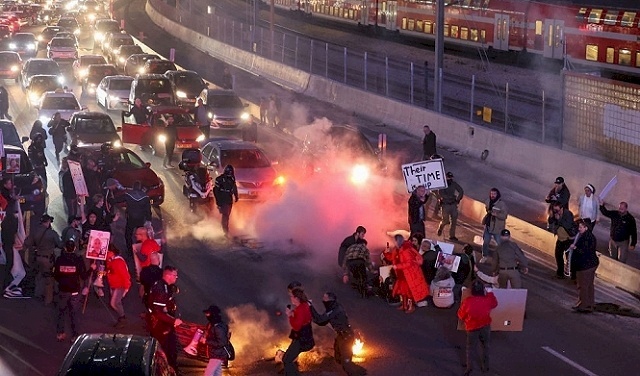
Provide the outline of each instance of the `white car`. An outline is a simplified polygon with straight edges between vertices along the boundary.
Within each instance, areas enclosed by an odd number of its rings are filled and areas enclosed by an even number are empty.
[[[118,75],[114,76],[107,76],[102,79],[95,92],[96,100],[97,104],[102,106],[107,110],[121,109],[122,110],[128,110],[129,106],[128,103],[131,87],[132,77],[123,75]]]
[[[83,110],[76,96],[72,93],[59,90],[57,91],[50,91],[43,93],[38,104],[38,118],[43,124],[47,124],[56,112],[60,113],[63,119],[69,120],[74,113]]]
[[[47,57],[56,61],[61,60],[73,61],[78,58],[78,50],[76,42],[74,39],[63,37],[55,37],[48,43],[47,50]]]

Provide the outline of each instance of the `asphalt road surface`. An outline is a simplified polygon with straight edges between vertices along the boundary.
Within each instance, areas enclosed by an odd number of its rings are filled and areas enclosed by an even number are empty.
[[[180,292],[177,299],[181,316],[188,321],[204,323],[203,309],[214,303],[224,308],[231,322],[232,340],[239,355],[228,372],[233,375],[261,375],[276,374],[272,358],[276,350],[287,346],[288,324],[280,313],[288,303],[286,285],[293,279],[301,281],[311,299],[319,303],[324,291],[333,290],[347,309],[353,326],[362,333],[365,343],[363,363],[371,375],[461,375],[466,335],[456,329],[455,309],[421,308],[410,316],[398,311],[378,298],[363,299],[340,281],[336,261],[337,245],[360,223],[371,229],[367,234],[373,252],[378,252],[388,240],[384,231],[404,227],[407,197],[394,192],[399,177],[378,178],[364,186],[353,185],[339,172],[305,180],[295,178],[296,161],[295,150],[282,133],[260,127],[259,142],[291,177],[287,190],[281,198],[267,203],[239,203],[232,212],[232,232],[237,235],[252,235],[264,244],[262,248],[247,248],[223,240],[217,213],[187,213],[179,169],[161,169],[161,159],[148,153],[139,153],[164,179],[167,198],[160,211],[167,236],[165,263],[178,266]],[[569,282],[551,279],[550,258],[537,251],[526,249],[532,261],[529,275],[523,278],[528,289],[527,314],[523,332],[492,332],[490,375],[611,375],[634,374],[636,353],[640,341],[636,319],[603,314],[577,315],[569,309],[576,297],[575,286]],[[55,310],[34,299],[2,300],[0,307],[0,375],[53,375],[71,344],[55,342]],[[222,65],[192,48],[180,45],[167,34],[152,25],[143,13],[141,1],[134,1],[127,11],[127,28],[135,35],[144,30],[147,45],[166,56],[169,47],[177,47],[177,62],[216,82]],[[90,332],[145,333],[139,315],[144,309],[132,290],[124,301],[129,324],[123,329],[114,330],[115,314],[109,310],[107,301],[91,294],[86,313],[81,318],[82,331]],[[331,359],[333,338],[330,329],[314,327],[317,348],[300,359],[302,367],[309,375],[336,375],[342,372]],[[22,136],[37,117],[36,111],[27,107],[24,92],[16,85],[6,80],[11,99],[11,112]],[[54,227],[61,231],[65,222],[52,152],[48,149],[50,212],[56,219]],[[637,301],[609,285],[596,281],[596,301],[637,305]],[[251,89],[256,96],[282,92],[262,79],[237,73],[236,84],[245,90]],[[348,122],[349,115],[299,97],[309,108],[309,117],[327,116],[332,122]],[[202,374],[205,364],[182,357],[178,361],[183,374]],[[471,238],[479,229],[463,222],[458,231],[458,238]],[[402,150],[403,135],[389,132],[390,150]],[[92,45],[91,38],[82,38],[83,53],[89,53]],[[82,97],[83,104],[93,111],[98,109],[92,100]],[[428,222],[428,235],[435,232],[435,222]],[[122,234],[123,221],[115,225],[116,234]],[[119,123],[119,114],[113,113],[114,122]],[[390,155],[400,158],[400,152]]]

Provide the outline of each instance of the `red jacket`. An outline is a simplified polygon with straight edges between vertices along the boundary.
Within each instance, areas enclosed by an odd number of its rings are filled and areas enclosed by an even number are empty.
[[[289,319],[292,330],[296,331],[300,331],[302,327],[311,323],[312,319],[310,305],[305,302],[301,302],[293,311],[293,315]]]
[[[140,267],[141,269],[147,266],[151,265],[150,255],[154,252],[160,252],[160,247],[157,242],[153,239],[147,239],[141,243],[140,253],[146,257],[145,261],[140,260]]]
[[[464,322],[467,331],[471,331],[476,330],[491,324],[491,319],[490,314],[491,310],[497,307],[498,303],[496,298],[493,292],[489,292],[484,296],[470,296],[463,300],[458,311],[458,318]]]
[[[131,285],[131,277],[125,260],[120,256],[116,256],[108,263],[107,268],[107,276],[110,288],[114,289],[121,288],[128,290]]]

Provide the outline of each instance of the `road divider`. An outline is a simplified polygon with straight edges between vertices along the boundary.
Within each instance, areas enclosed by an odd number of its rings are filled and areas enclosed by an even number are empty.
[[[609,195],[609,202],[627,201],[633,203],[635,187],[640,186],[640,176],[636,173],[621,167],[523,139],[514,137],[424,109],[364,91],[299,70],[225,44],[194,31],[163,16],[147,1],[146,13],[156,25],[170,32],[173,36],[215,58],[255,75],[263,77],[283,87],[335,105],[345,110],[376,119],[415,136],[419,140],[423,135],[422,125],[428,124],[445,146],[456,149],[473,158],[479,158],[488,151],[487,163],[508,171],[517,171],[535,181],[546,182],[554,181],[560,171],[571,171],[572,175],[565,175],[565,180],[569,186],[583,186],[586,181],[602,187],[617,173],[619,187]],[[600,261],[597,276],[628,292],[640,295],[640,270],[628,266],[600,254]],[[507,225],[515,239],[552,256],[555,248],[555,236],[547,231],[513,216],[508,216]],[[485,214],[484,203],[465,197],[460,208],[462,215],[480,223]],[[259,118],[259,105],[244,98],[253,116]]]

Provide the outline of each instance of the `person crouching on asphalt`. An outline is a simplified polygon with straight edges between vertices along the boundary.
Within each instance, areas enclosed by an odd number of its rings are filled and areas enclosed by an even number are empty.
[[[296,376],[300,375],[296,365],[294,362],[301,352],[310,351],[315,345],[311,324],[312,320],[311,310],[307,296],[301,288],[294,288],[291,293],[290,300],[292,305],[288,305],[285,311],[290,323],[291,329],[289,337],[292,340],[283,357],[284,373],[285,376]]]
[[[475,280],[472,284],[471,289],[471,295],[462,301],[461,305],[458,311],[458,318],[464,322],[465,328],[467,335],[466,362],[466,369],[463,376],[468,376],[472,373],[474,361],[478,358],[477,353],[479,343],[482,349],[481,368],[482,372],[488,372],[489,368],[489,353],[488,355],[491,327],[491,319],[490,314],[491,310],[497,307],[498,303],[494,293],[486,291],[483,282],[479,280]]]
[[[119,249],[114,246],[110,243],[106,262],[107,277],[111,291],[110,307],[118,314],[117,322],[115,325],[116,328],[123,328],[126,324],[126,318],[122,300],[128,292],[131,286],[131,278],[126,261],[123,258]]]

